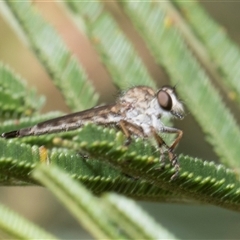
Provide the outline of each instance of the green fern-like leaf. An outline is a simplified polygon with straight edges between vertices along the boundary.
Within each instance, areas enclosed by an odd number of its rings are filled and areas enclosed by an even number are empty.
[[[44,231],[40,228],[36,226],[32,223],[21,217],[20,216],[4,206],[0,205],[0,216],[1,214],[0,223],[1,237],[2,239],[3,235],[8,239],[24,239],[28,240],[39,239],[57,239],[56,237]]]
[[[174,25],[168,25],[165,10],[161,3],[145,2],[141,4],[130,1],[126,1],[121,3],[136,27],[145,40],[156,59],[159,64],[163,65],[170,76],[173,83],[179,82],[178,86],[178,90],[191,112],[207,135],[207,140],[213,145],[214,149],[222,161],[229,166],[236,168],[240,166],[239,163],[240,148],[232,142],[237,142],[240,134],[240,130],[234,118],[221,99],[218,93],[211,84],[209,79],[194,57],[188,49]]]
[[[154,219],[149,216],[133,201],[119,195],[113,194],[106,194],[103,199],[108,203],[105,209],[107,212],[111,212],[113,218],[115,216],[115,221],[119,221],[126,232],[129,232],[129,235],[134,239],[160,239],[158,238],[165,239],[176,239],[176,237],[171,234],[165,229],[154,221]]]
[[[124,146],[125,138],[123,134],[114,130],[93,125],[87,125],[81,129],[69,132],[40,136],[34,136],[10,140],[0,139],[0,184],[5,185],[17,185],[42,184],[48,186],[94,236],[99,237],[134,239],[140,238],[155,239],[160,237],[160,227],[141,213],[140,217],[133,215],[139,213],[135,205],[123,200],[125,206],[129,206],[130,210],[126,207],[121,207],[121,198],[109,195],[102,198],[96,198],[79,183],[98,196],[106,192],[116,192],[135,199],[165,202],[195,202],[212,204],[236,211],[240,211],[240,184],[238,174],[222,165],[183,155],[179,156],[180,168],[179,177],[171,181],[174,170],[168,163],[164,169],[159,161],[160,153],[148,140],[134,139],[129,147]],[[168,18],[169,9],[161,2],[144,2],[140,4],[130,1],[121,2],[126,12],[145,40],[158,63],[165,67],[173,83],[180,82],[178,89],[186,104],[206,133],[215,149],[224,162],[233,168],[239,167],[239,150],[236,144],[240,132],[239,127],[211,83],[208,77],[198,63],[181,36],[181,31]],[[83,70],[67,49],[53,28],[45,21],[30,2],[19,3],[6,1],[24,36],[55,83],[59,87],[72,109],[79,109],[91,107],[96,103],[95,93]],[[121,30],[100,2],[66,2],[66,6],[80,18],[76,20],[77,25],[81,21],[84,30],[116,84],[120,89],[141,84],[156,87],[139,57]],[[23,114],[30,108],[36,112],[38,104],[33,92],[28,96],[29,91],[13,73],[4,70],[6,74],[2,86],[0,82],[0,95],[2,106],[0,113],[13,118]],[[32,126],[37,123],[60,115],[60,113],[51,113],[41,116],[36,115],[16,120],[5,121],[1,124],[0,132],[5,132],[24,127]],[[67,171],[67,176],[53,164]],[[141,223],[143,218],[149,225]],[[36,167],[40,162],[44,163],[40,167]],[[34,171],[34,178],[30,175]]]
[[[159,162],[159,153],[153,150],[153,146],[139,140],[130,146],[128,149],[120,144],[121,140],[118,135],[114,141],[112,141],[112,131],[107,132],[99,127],[97,128],[91,125],[89,125],[84,128],[79,136],[81,139],[80,147],[87,152],[93,157],[99,157],[97,158],[108,162],[127,174],[139,178],[144,179],[161,188],[180,194],[187,196],[190,198],[227,207],[234,209],[239,209],[239,202],[240,186],[235,173],[227,169],[221,165],[217,166],[212,162],[208,162],[181,155],[179,160],[181,167],[180,176],[174,181],[170,183],[170,179],[174,171],[170,166],[166,166],[162,171]],[[100,141],[98,136],[103,135],[100,131],[104,131],[104,141]],[[92,133],[92,138],[88,135]]]
[[[17,117],[21,115],[30,115],[34,112],[39,110],[43,104],[44,100],[43,96],[40,97],[36,96],[36,91],[33,89],[29,90],[26,88],[26,84],[23,79],[22,79],[11,71],[10,68],[0,63],[0,104],[1,118]]]
[[[82,132],[81,135],[91,137],[93,133],[88,131],[78,130],[64,133],[33,137],[28,137],[20,139],[14,139],[10,141],[1,140],[0,146],[1,156],[0,164],[1,168],[0,175],[1,176],[0,180],[2,185],[19,185],[32,184],[32,181],[29,175],[37,163],[43,161],[47,164],[48,162],[53,163],[68,171],[71,176],[82,182],[90,189],[97,194],[107,191],[115,191],[135,198],[144,199],[168,199],[175,198],[171,201],[181,201],[181,196],[174,196],[169,192],[155,187],[144,181],[134,181],[130,178],[125,176],[105,163],[96,159],[89,158],[87,161],[81,154],[75,153],[80,151],[79,145],[76,145],[76,141],[81,142],[79,138],[79,131]],[[5,121],[1,126],[1,132],[7,131],[33,125],[40,121],[46,120],[58,116],[60,113],[50,113],[45,115],[28,118],[22,118],[16,125],[16,121]],[[43,145],[48,148],[46,157],[41,152],[41,146]],[[112,139],[116,136],[113,130],[111,133]],[[104,140],[104,133],[99,140]]]
[[[41,139],[37,142],[40,146],[31,146],[23,143],[19,143],[19,140],[6,141],[0,139],[0,151],[1,155],[0,164],[0,180],[1,185],[28,185],[33,183],[30,177],[30,173],[39,162],[43,162],[46,164],[56,164],[63,169],[67,170],[72,177],[83,183],[96,194],[100,194],[109,191],[113,191],[127,195],[137,199],[142,199],[170,201],[182,201],[184,200],[180,195],[171,193],[167,191],[154,186],[152,184],[145,181],[134,179],[123,174],[119,171],[110,166],[105,161],[99,161],[98,158],[84,158],[81,153],[75,153],[81,150],[79,144],[76,144],[77,138],[75,137],[74,142],[68,141],[68,145],[63,142],[65,148],[54,148],[51,150],[43,148],[46,152],[42,151],[41,142],[46,146],[51,146],[50,144],[53,140],[53,135],[52,138]],[[93,133],[90,127],[87,132],[84,127],[81,131],[80,136],[91,137]],[[102,136],[99,140],[104,141],[106,130],[98,136]],[[111,129],[112,140],[115,134]],[[28,142],[32,142],[31,137]],[[80,144],[82,140],[78,140]],[[76,132],[75,135],[80,133]],[[67,146],[70,149],[66,149]]]
[[[126,199],[122,199],[115,195],[106,196],[103,198],[97,198],[88,191],[82,185],[78,184],[67,175],[54,166],[48,167],[41,165],[33,173],[33,177],[48,187],[63,203],[83,225],[87,229],[98,239],[106,238],[115,239],[121,238],[122,239],[136,239],[140,238],[153,239],[161,237],[161,238],[173,236],[164,229],[156,224],[152,219],[131,201]],[[144,229],[143,224],[142,226],[144,220],[148,220],[149,229]],[[126,211],[126,208],[131,211]]]
[[[31,4],[29,1],[19,2],[6,1],[16,20],[19,24],[19,27],[40,61],[54,82],[60,89],[68,105],[74,110],[79,110],[90,107],[96,104],[97,99],[97,95],[94,90],[83,69],[75,57],[68,50],[52,26],[44,20],[38,12]],[[84,95],[84,98],[79,99],[79,97]]]
[[[240,73],[239,69],[240,61],[240,52],[239,48],[229,37],[224,29],[212,19],[196,1],[192,1],[187,3],[182,1],[175,0],[174,2],[181,12],[184,18],[188,21],[189,25],[196,36],[202,43],[216,66],[216,70],[218,70],[223,77],[219,80],[223,80],[220,83],[224,84],[225,89],[228,94],[228,97],[239,102],[240,102],[240,87],[239,83]]]
[[[205,162],[187,157],[180,157],[181,170],[179,178],[173,182],[169,182],[174,170],[167,165],[164,171],[159,169],[159,154],[157,151],[153,156],[153,150],[151,145],[138,141],[127,149],[120,144],[123,141],[121,136],[116,135],[116,139],[112,141],[114,136],[112,130],[109,132],[105,129],[88,125],[81,130],[80,139],[75,139],[75,141],[79,141],[79,149],[82,149],[86,151],[92,156],[102,160],[108,162],[127,174],[138,178],[145,179],[155,185],[181,195],[187,196],[193,199],[200,200],[204,202],[212,203],[232,209],[238,209],[239,193],[239,183],[236,178],[235,174],[221,166],[217,166],[212,163]],[[25,159],[31,157],[32,151],[25,149],[22,155],[18,156],[18,159]],[[104,187],[98,180],[96,191],[97,192]],[[67,163],[71,166],[70,162],[77,164],[74,158],[70,158],[72,160]],[[37,157],[40,162],[39,152],[36,151]],[[87,178],[91,179],[91,173],[89,178],[85,174],[85,178],[88,182]],[[107,184],[110,189],[111,180]],[[22,152],[20,149],[17,149],[18,154]],[[80,165],[78,164],[75,169],[79,169]],[[49,160],[54,159],[54,154]],[[12,154],[16,156],[17,154],[13,152]],[[6,146],[2,148],[6,150]],[[210,192],[212,196],[208,196]],[[64,154],[59,155],[64,157]],[[107,175],[111,178],[111,175]]]
[[[121,231],[116,231],[116,227],[111,220],[111,218],[106,214],[100,201],[89,192],[82,186],[73,181],[69,176],[65,174],[56,167],[47,168],[44,166],[40,166],[38,170],[34,171],[34,177],[39,181],[48,187],[69,209],[72,213],[83,225],[95,238],[100,239],[127,239],[127,236]]]
[[[119,88],[124,89],[138,85],[145,85],[156,88],[156,85],[150,76],[147,70],[137,54],[136,53],[131,43],[126,38],[119,27],[109,13],[105,11],[102,3],[95,1],[96,2],[76,1],[65,1],[70,10],[79,17],[74,19],[80,27],[80,22],[85,24],[85,28],[81,28],[88,34],[89,39],[98,52],[101,59],[110,73],[114,82]]]

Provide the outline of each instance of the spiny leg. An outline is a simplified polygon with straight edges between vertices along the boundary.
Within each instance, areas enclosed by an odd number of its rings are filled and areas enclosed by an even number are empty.
[[[131,143],[132,140],[130,132],[131,133],[132,133],[138,136],[143,137],[144,137],[144,134],[142,128],[125,120],[120,120],[119,125],[119,126],[127,138],[127,139],[124,145],[127,146]]]
[[[177,145],[181,139],[183,134],[183,131],[179,129],[175,128],[168,127],[164,127],[161,131],[162,132],[169,133],[173,133],[177,134],[177,136],[173,143],[172,143],[170,147],[168,147],[168,151],[170,162],[171,160],[172,165],[175,169],[175,173],[171,178],[171,180],[174,180],[178,175],[180,166],[179,165],[178,158],[174,151]]]
[[[161,154],[160,158],[160,162],[163,163],[163,167],[161,168],[164,168],[165,162],[165,152],[163,148],[164,147],[168,149],[169,148],[162,138],[161,138],[155,130],[153,127],[151,130],[154,138],[158,146],[159,150]]]
[[[164,140],[160,137],[154,128],[151,128],[151,131],[154,138],[158,145],[161,154],[160,158],[160,162],[165,163],[165,152],[166,152],[163,147],[165,147],[166,148],[169,155],[169,160],[170,160],[173,167],[174,167],[175,171],[174,175],[170,179],[173,180],[178,176],[179,170],[179,165],[177,155],[173,152],[182,137],[183,133],[181,130],[175,128],[165,127],[160,131],[163,132],[170,133],[174,133],[178,134],[177,138],[173,142],[170,147],[166,144]],[[142,128],[126,121],[122,119],[119,123],[119,126],[127,138],[125,145],[129,145],[131,142],[131,137],[130,133],[132,133],[140,137],[145,137],[145,135]]]
[[[119,125],[119,126],[127,138],[127,139],[124,145],[127,146],[131,143],[132,140],[130,132],[140,137],[144,137],[145,136],[142,128],[126,121],[127,120],[120,120]],[[137,177],[133,177],[127,174],[125,174],[125,176],[134,180],[136,180],[139,178]]]

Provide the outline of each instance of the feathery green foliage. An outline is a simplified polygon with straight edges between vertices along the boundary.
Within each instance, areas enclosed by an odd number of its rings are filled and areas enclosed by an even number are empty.
[[[95,47],[102,61],[111,75],[113,81],[120,89],[124,89],[138,85],[146,85],[152,87],[156,87],[156,85],[151,78],[143,63],[137,55],[131,43],[126,38],[119,27],[109,13],[105,11],[102,4],[96,1],[95,2],[79,1],[65,1],[70,10],[79,17],[75,19],[78,26],[80,26],[80,22],[85,24],[83,29],[86,33],[93,46]]]
[[[97,101],[97,96],[92,86],[79,62],[77,60],[68,50],[62,40],[51,25],[45,21],[29,1],[19,2],[5,1],[14,15],[19,24],[19,28],[23,32],[31,47],[34,51],[37,57],[51,77],[53,81],[60,90],[66,100],[66,102],[72,110],[79,110],[91,107],[95,105]],[[80,101],[78,97],[84,96]]]
[[[121,132],[89,124],[79,130],[43,136],[34,136],[7,141],[0,138],[0,185],[9,185],[44,184],[58,197],[95,237],[133,239],[140,238],[157,239],[168,234],[147,217],[148,225],[142,223],[145,213],[140,213],[132,204],[124,200],[124,205],[131,208],[129,214],[124,207],[120,207],[122,199],[116,196],[99,198],[92,196],[91,192],[97,195],[112,191],[136,199],[153,200],[161,202],[196,202],[212,204],[236,211],[240,211],[240,188],[239,175],[222,165],[183,155],[179,155],[180,169],[179,177],[173,181],[169,181],[175,170],[168,163],[163,169],[159,161],[160,154],[148,140],[135,139],[129,147],[124,146],[125,138]],[[174,84],[178,82],[178,91],[210,141],[221,160],[231,167],[239,168],[239,149],[237,144],[240,133],[239,127],[205,72],[187,46],[180,29],[175,26],[170,13],[173,9],[171,2],[166,3],[151,1],[138,3],[131,1],[125,1],[120,3],[134,25],[139,31],[158,63],[163,66]],[[96,103],[96,95],[91,84],[79,64],[67,49],[53,27],[48,24],[29,1],[22,3],[6,1],[20,29],[46,70],[65,97],[66,101],[73,110],[91,107]],[[141,59],[112,17],[99,2],[65,2],[71,16],[75,15],[81,18],[87,36],[118,87],[122,89],[136,85],[156,86],[149,75]],[[1,118],[8,116],[12,119],[1,123],[0,133],[30,126],[47,119],[59,116],[61,113],[50,113],[42,116],[36,115],[16,120],[12,118],[21,115],[27,115],[25,110],[33,109],[30,115],[37,110],[40,102],[33,92],[29,91],[19,78],[4,67],[0,67],[0,95],[1,101],[0,110]],[[203,33],[203,43],[214,59],[218,57],[208,40],[212,37]],[[198,5],[194,5],[194,10],[199,14],[201,20],[205,17]],[[224,74],[233,79],[238,75],[231,76],[223,67]],[[53,165],[56,165],[67,172],[68,176]],[[237,83],[234,79],[231,83],[234,90]],[[234,48],[231,42],[225,39],[223,44],[230,44]],[[210,30],[217,31],[212,23]],[[215,60],[221,67],[224,62]],[[193,23],[199,25],[191,16]],[[34,170],[41,161],[41,166]],[[25,102],[21,103],[22,95]],[[75,23],[81,23],[78,18]],[[35,179],[31,176],[33,170]]]
[[[44,231],[30,222],[25,219],[24,219],[14,212],[4,206],[0,205],[0,213],[1,217],[0,219],[1,239],[4,232],[4,237],[6,237],[6,239],[23,239],[27,240],[42,239],[57,239],[56,237]]]
[[[166,14],[164,6],[159,2],[153,4],[152,2],[146,2],[139,4],[137,2],[127,1],[121,3],[136,27],[145,40],[149,48],[159,64],[163,65],[171,78],[172,83],[178,82],[178,92],[185,100],[187,106],[202,128],[206,135],[207,140],[211,143],[214,149],[222,161],[229,166],[234,167],[239,167],[240,163],[239,159],[240,153],[240,148],[236,145],[231,143],[238,142],[240,134],[240,129],[230,111],[226,107],[217,91],[212,85],[209,78],[201,67],[184,42],[180,34]]]
[[[29,137],[18,139],[14,139],[10,141],[0,140],[0,167],[1,171],[0,180],[0,185],[21,185],[32,184],[32,180],[29,175],[37,163],[42,162],[48,163],[49,160],[68,172],[74,178],[83,183],[96,194],[100,194],[107,191],[115,191],[139,199],[159,200],[160,199],[172,201],[181,201],[181,197],[176,194],[174,196],[168,191],[153,186],[145,181],[134,179],[127,177],[120,172],[103,162],[98,160],[98,158],[86,158],[81,153],[77,153],[81,150],[79,144],[82,142],[81,137],[92,138],[95,129],[87,126],[79,131],[68,132],[43,136]],[[30,118],[23,118],[18,122],[17,127],[15,121],[5,121],[2,125],[1,132],[8,131],[14,129],[33,125],[37,122],[45,120],[59,115],[59,113],[52,113]],[[103,132],[98,133],[98,140],[105,140],[105,134],[110,131],[102,129]],[[46,156],[41,153],[41,146],[43,145],[48,148]],[[110,134],[112,141],[116,135],[111,129]],[[120,133],[121,137],[117,137],[121,139],[120,143],[123,143],[123,137]],[[35,146],[26,145],[25,142]],[[19,144],[19,141],[24,142]]]
[[[114,131],[105,130],[97,127],[92,127],[91,125],[83,128],[80,132],[76,132],[75,135],[80,133],[82,140],[79,140],[75,137],[74,141],[68,141],[68,149],[64,148],[54,148],[51,150],[43,148],[43,153],[41,145],[45,142],[44,146],[53,147],[53,138],[41,140],[44,142],[39,141],[39,146],[32,146],[21,143],[17,140],[6,141],[0,139],[0,170],[1,168],[0,181],[1,185],[28,185],[33,183],[30,174],[36,165],[41,162],[45,164],[56,164],[60,167],[68,172],[75,179],[83,183],[96,194],[100,194],[109,191],[114,191],[138,199],[158,200],[179,201],[183,200],[180,194],[174,194],[161,188],[152,185],[152,184],[140,179],[136,179],[128,177],[109,165],[109,164],[96,158],[88,157],[87,159],[80,153],[75,153],[81,151],[80,143],[86,142],[86,140],[90,140],[94,134],[98,134],[98,139],[99,141],[102,137],[103,145],[106,133],[113,141],[116,136]],[[31,137],[29,137],[29,142],[31,142]],[[119,136],[117,136],[118,140],[119,143]]]
[[[104,194],[104,199],[107,203],[105,210],[112,213],[112,217],[116,217],[115,221],[121,220],[121,225],[127,233],[128,231],[131,235],[133,239],[159,239],[160,235],[162,239],[176,239],[176,237],[171,234],[158,224],[148,215],[133,201],[122,196],[114,194]]]
[[[143,237],[147,239],[155,239],[156,236],[171,236],[166,230],[162,229],[154,223],[152,219],[131,202],[129,202],[125,199],[121,199],[121,201],[115,196],[106,196],[103,198],[98,198],[94,196],[86,189],[82,185],[75,182],[66,174],[56,167],[52,166],[48,168],[42,165],[37,168],[33,173],[33,177],[49,188],[83,225],[96,239],[108,238],[113,239],[135,239]],[[133,223],[135,222],[138,216],[141,220],[145,219],[152,221],[151,227],[155,230],[153,231],[145,231],[141,228],[144,226],[138,226]],[[130,208],[134,207],[135,211],[129,212],[119,206],[119,204],[123,204],[123,200],[125,208]]]
[[[239,102],[240,102],[240,86],[239,82],[240,76],[240,52],[239,48],[229,37],[227,33],[223,27],[216,23],[196,1],[187,2],[175,0],[173,1],[179,9],[183,17],[188,21],[189,27],[196,36],[202,43],[206,49],[205,49],[210,56],[214,63],[217,71],[222,75],[221,82],[219,82],[225,86],[228,97]]]
[[[26,87],[26,84],[23,79],[22,79],[10,70],[10,68],[0,63],[0,104],[1,118],[18,117],[22,115],[30,115],[34,112],[39,110],[43,104],[44,100],[44,97],[40,97],[36,96],[36,91],[33,89],[28,90]]]
[[[153,146],[144,142],[139,140],[133,143],[128,149],[122,145],[123,139],[120,133],[116,135],[113,130],[102,129],[93,125],[88,125],[79,131],[79,138],[74,138],[74,144],[79,141],[78,149],[82,149],[89,153],[91,157],[110,163],[123,172],[139,179],[144,179],[159,187],[170,191],[174,191],[177,194],[186,196],[197,201],[212,203],[232,209],[239,209],[239,203],[240,185],[234,173],[220,165],[218,166],[213,163],[206,162],[188,157],[180,157],[181,170],[180,175],[174,182],[168,182],[174,171],[168,164],[162,171],[159,162],[159,153],[153,150]],[[102,174],[99,162],[87,161],[83,158],[81,163],[81,156],[74,154],[70,155],[60,150],[53,150],[49,157],[53,163],[56,163],[64,168],[76,178],[80,180],[89,178],[88,183],[89,188],[99,193],[111,189],[116,191],[118,185],[111,187],[114,183],[113,179],[119,178],[119,174],[114,170],[102,167]],[[33,163],[40,162],[42,157],[39,148],[32,148],[12,142],[8,142],[6,147],[6,141],[1,140],[2,148],[1,154],[2,158],[11,159],[15,157],[19,163],[31,159]],[[131,196],[131,189],[128,190],[126,194]],[[206,201],[206,194],[208,195],[210,190],[211,194]],[[105,175],[102,179],[103,185],[98,178]],[[139,183],[140,193],[143,189],[140,183]],[[135,189],[136,196],[140,194]],[[10,146],[15,144],[15,148]],[[98,169],[97,176],[96,175],[96,169]],[[10,173],[14,175],[14,171]],[[132,181],[124,181],[125,183]],[[134,182],[136,180],[130,179]],[[96,186],[96,179],[98,183]],[[143,196],[147,194],[142,193]]]
[[[122,138],[117,135],[114,140],[112,130],[103,130],[99,127],[96,128],[94,125],[88,125],[79,133],[79,137],[81,140],[80,147],[92,156],[112,164],[123,172],[132,176],[150,181],[152,184],[176,193],[181,194],[195,200],[212,203],[233,209],[240,209],[239,200],[240,202],[240,184],[235,173],[227,169],[221,165],[216,165],[212,162],[204,161],[185,156],[180,156],[180,162],[181,170],[178,178],[171,182],[170,179],[174,171],[169,165],[161,170],[161,166],[159,162],[159,153],[153,149],[152,145],[139,139],[127,148],[121,144]],[[104,141],[98,136],[103,136],[102,131],[104,131]],[[212,194],[209,196],[209,190]]]
[[[79,222],[81,222],[83,225],[95,238],[100,239],[108,238],[113,239],[125,239],[126,237],[122,234],[117,232],[111,221],[102,207],[101,204],[97,198],[93,196],[82,186],[73,181],[69,176],[63,173],[55,167],[48,168],[42,165],[35,171],[33,176],[39,181],[48,187],[69,209]]]

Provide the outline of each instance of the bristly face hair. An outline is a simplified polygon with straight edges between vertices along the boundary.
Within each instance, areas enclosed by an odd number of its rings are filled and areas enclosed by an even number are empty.
[[[146,137],[154,137],[158,145],[161,154],[160,161],[164,163],[164,155],[166,151],[169,155],[169,158],[175,169],[175,174],[171,177],[171,181],[177,177],[179,170],[179,165],[177,157],[174,153],[174,150],[182,137],[183,132],[179,129],[165,126],[160,119],[165,116],[174,117],[182,120],[184,116],[184,109],[175,92],[175,87],[164,86],[156,92],[152,88],[145,86],[137,86],[127,90],[117,99],[115,104],[96,107],[83,111],[48,120],[31,127],[5,133],[1,135],[4,138],[11,138],[28,136],[33,135],[39,135],[72,130],[82,127],[85,123],[93,123],[101,125],[105,125],[114,126],[123,131],[127,138],[126,145],[130,144],[132,135],[145,138]],[[159,135],[159,133],[174,133],[178,135],[169,147]]]

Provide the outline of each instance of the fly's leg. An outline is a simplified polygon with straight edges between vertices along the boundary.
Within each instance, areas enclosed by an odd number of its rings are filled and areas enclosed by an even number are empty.
[[[157,144],[161,155],[160,157],[160,161],[162,164],[162,168],[164,168],[165,162],[165,152],[164,147],[168,149],[169,148],[162,138],[161,138],[155,130],[153,127],[152,130],[151,129],[154,138]]]
[[[160,137],[154,128],[151,129],[152,134],[155,140],[156,141],[161,154],[160,158],[160,162],[162,163],[164,168],[165,160],[165,154],[167,150],[169,157],[169,159],[173,167],[174,167],[175,171],[174,175],[170,179],[173,180],[178,176],[180,165],[179,167],[178,159],[177,155],[174,152],[175,149],[180,140],[181,140],[183,133],[182,131],[176,128],[166,127],[165,127],[161,129],[161,132],[169,133],[173,133],[177,134],[177,136],[173,143],[172,143],[170,147],[166,144],[164,140]],[[122,119],[119,123],[119,126],[127,138],[125,145],[128,146],[131,142],[131,133],[141,137],[145,137],[145,135],[142,128],[126,121]]]
[[[132,133],[136,135],[141,136],[143,137],[144,135],[143,131],[141,127],[137,126],[134,124],[128,122],[124,120],[120,120],[119,125],[119,126],[125,135],[127,139],[126,140],[125,144],[123,145],[128,146],[130,145],[132,140],[131,136],[131,132]]]
[[[140,137],[144,137],[145,136],[142,128],[125,120],[120,120],[119,125],[120,128],[123,132],[127,138],[124,145],[127,146],[129,146],[130,145],[132,140],[131,135],[131,133],[136,135]]]
[[[125,135],[127,139],[126,140],[124,145],[126,146],[130,145],[131,141],[132,140],[129,132],[127,128],[126,127],[126,121],[122,120],[120,120],[119,125],[121,129]]]
[[[180,168],[177,155],[174,152],[175,149],[182,137],[183,133],[183,131],[179,129],[175,128],[167,127],[163,127],[165,128],[161,129],[161,132],[169,133],[173,133],[178,135],[177,136],[173,143],[172,143],[170,147],[167,148],[169,156],[169,158],[173,167],[175,168],[175,173],[171,178],[171,180],[173,180],[178,176],[179,172],[179,168]]]

